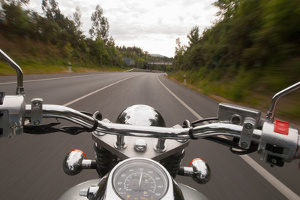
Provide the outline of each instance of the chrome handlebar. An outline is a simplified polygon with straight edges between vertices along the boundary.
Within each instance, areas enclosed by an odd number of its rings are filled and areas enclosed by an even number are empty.
[[[148,127],[142,126],[137,126],[107,122],[99,120],[68,107],[58,105],[54,105],[45,104],[43,107],[42,118],[59,118],[64,119],[87,128],[92,128],[97,120],[97,127],[95,130],[95,132],[118,135],[128,136],[147,137],[161,138],[172,139],[190,139],[191,135],[196,138],[203,138],[211,136],[216,136],[221,135],[226,136],[239,137],[241,133],[243,127],[239,125],[220,123],[213,123],[199,126],[192,128],[193,127],[188,128],[156,127],[152,126]],[[253,141],[258,142],[262,133],[261,134],[261,130],[255,129],[252,137]],[[32,114],[31,110],[31,105],[26,105],[25,118],[30,119]]]
[[[249,126],[247,119],[242,122],[238,125],[226,120],[227,116],[223,117],[223,121],[192,127],[183,128],[167,127],[141,126],[136,126],[124,124],[113,123],[106,120],[98,120],[95,118],[68,107],[57,105],[52,105],[46,104],[42,106],[42,112],[36,112],[41,114],[40,118],[61,118],[82,126],[89,129],[93,128],[95,134],[109,134],[126,136],[147,137],[170,139],[182,139],[215,138],[215,136],[224,137],[227,142],[230,141],[228,137],[238,138],[241,141],[245,136],[250,140],[250,144],[254,143],[257,144],[255,149],[261,156],[264,161],[274,165],[283,166],[284,162],[299,158],[299,151],[300,141],[297,129],[288,128],[288,134],[281,134],[275,131],[275,125],[270,122],[264,122],[262,130]],[[34,104],[25,106],[25,119],[39,118],[34,111]],[[244,148],[239,144],[235,146],[248,152],[253,152],[250,147]],[[233,110],[240,109],[238,108],[233,108]],[[226,105],[222,105],[227,109]]]
[[[64,106],[56,105],[42,104],[42,99],[33,99],[30,105],[25,105],[24,96],[5,96],[4,104],[0,106],[0,114],[3,114],[0,118],[0,128],[4,133],[2,136],[14,135],[23,132],[23,123],[27,133],[34,133],[36,134],[53,132],[61,131],[74,134],[74,130],[81,132],[86,131],[93,132],[100,135],[105,134],[109,134],[125,136],[148,137],[179,140],[182,139],[196,139],[200,138],[207,139],[241,150],[245,153],[249,153],[258,150],[258,152],[266,162],[281,166],[286,161],[290,161],[295,158],[299,158],[300,141],[298,131],[292,128],[287,127],[287,134],[282,134],[276,130],[275,132],[276,127],[274,123],[268,121],[263,123],[262,130],[257,129],[260,125],[260,111],[237,106],[224,104],[219,104],[218,118],[218,122],[192,127],[190,126],[177,128],[173,127],[137,126],[124,124],[112,123],[107,120],[99,120],[92,116]],[[82,126],[81,130],[77,127],[64,127],[65,129],[60,129],[56,128],[50,129],[44,129],[41,122],[43,118],[58,118],[67,120],[78,125]],[[25,124],[26,120],[30,120],[30,124]],[[230,137],[235,138],[235,140],[230,140]]]

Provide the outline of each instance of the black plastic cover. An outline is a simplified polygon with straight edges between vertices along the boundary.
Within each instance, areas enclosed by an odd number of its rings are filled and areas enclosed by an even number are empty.
[[[273,165],[280,167],[283,167],[284,163],[283,159],[279,157],[271,155],[268,155],[267,160],[268,163],[272,163],[270,164]]]
[[[275,145],[267,144],[266,145],[266,150],[267,150],[274,153],[279,154],[283,154],[283,148]]]

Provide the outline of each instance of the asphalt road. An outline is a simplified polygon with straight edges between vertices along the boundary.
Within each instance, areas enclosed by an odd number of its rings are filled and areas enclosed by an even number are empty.
[[[196,120],[195,115],[189,110],[162,85],[164,85],[193,110],[203,117],[211,117],[216,116],[218,102],[175,83],[158,74],[144,73],[117,73],[72,74],[50,75],[32,75],[24,77],[25,83],[26,99],[27,103],[34,97],[42,97],[45,103],[58,104],[62,105],[77,100],[68,106],[78,110],[92,112],[99,110],[104,117],[114,121],[122,110],[133,104],[146,104],[154,107],[162,114],[168,127],[180,123],[185,119]],[[11,200],[19,199],[30,200],[50,200],[57,199],[62,193],[75,184],[98,177],[94,170],[85,170],[77,176],[68,176],[63,173],[62,162],[66,153],[75,148],[83,150],[92,159],[94,155],[92,146],[93,142],[89,133],[72,136],[61,133],[47,135],[24,135],[15,137],[12,139],[0,138],[0,199]],[[283,188],[275,184],[271,184],[251,166],[240,157],[231,153],[228,148],[203,140],[191,141],[182,164],[186,165],[194,158],[201,156],[209,163],[212,171],[211,181],[205,185],[196,184],[192,179],[178,176],[177,180],[193,187],[202,192],[210,199],[287,199],[282,193]],[[297,162],[289,163],[283,168],[271,168],[260,161],[256,155],[250,156],[294,193],[300,196],[300,172]],[[0,90],[10,94],[15,93],[15,77],[0,77]],[[77,99],[108,85],[111,86],[82,99]]]

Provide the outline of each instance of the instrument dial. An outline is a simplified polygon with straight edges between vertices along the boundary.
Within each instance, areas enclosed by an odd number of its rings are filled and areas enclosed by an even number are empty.
[[[123,199],[128,200],[158,200],[162,198],[165,194],[167,190],[168,186],[168,180],[167,176],[164,171],[160,166],[153,162],[145,160],[140,159],[136,159],[125,163],[119,166],[116,170],[113,175],[113,185],[114,189],[119,196]]]

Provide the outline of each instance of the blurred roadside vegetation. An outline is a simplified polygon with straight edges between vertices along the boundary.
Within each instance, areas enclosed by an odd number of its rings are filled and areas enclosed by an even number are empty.
[[[31,10],[25,9],[30,0],[0,0],[1,5],[0,10],[0,48],[4,51],[22,67],[25,73],[48,73],[67,72],[68,65],[72,62],[72,72],[102,71],[118,71],[133,68],[147,68],[147,61],[153,59],[148,53],[137,47],[120,47],[116,46],[114,40],[109,34],[109,23],[101,7],[97,5],[91,17],[92,25],[89,31],[89,37],[84,34],[81,28],[81,13],[79,8],[77,7],[72,17],[67,17],[60,11],[58,3],[54,0],[42,0],[41,4],[43,15]],[[10,75],[14,73],[7,65],[0,61],[0,75]],[[126,65],[123,58],[128,58],[133,61],[130,65]]]
[[[186,47],[182,45],[177,38],[176,54],[174,58],[174,71],[169,75],[177,80],[182,82],[186,74],[187,83],[207,94],[221,96],[233,101],[266,109],[270,103],[271,97],[274,93],[300,80],[300,1],[272,0],[218,0],[213,4],[219,8],[219,20],[211,27],[200,33],[198,26],[193,27],[188,36],[189,43]],[[282,117],[291,118],[300,123],[300,90],[284,98],[280,101],[278,113]]]

